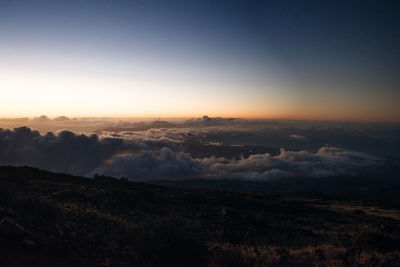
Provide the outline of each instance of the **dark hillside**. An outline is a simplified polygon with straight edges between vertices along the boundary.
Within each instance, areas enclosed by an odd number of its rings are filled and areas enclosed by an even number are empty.
[[[26,167],[0,167],[0,252],[1,266],[302,266],[400,266],[400,211],[396,205],[400,196],[393,196],[393,206],[374,200],[374,193],[364,200],[347,194],[345,198],[336,196],[332,193],[304,192],[234,192],[179,188],[116,180],[110,177],[98,176],[92,179],[48,172]]]

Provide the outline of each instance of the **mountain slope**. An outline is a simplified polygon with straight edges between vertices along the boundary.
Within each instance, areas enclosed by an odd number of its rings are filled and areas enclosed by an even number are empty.
[[[395,207],[379,206],[379,202],[331,196],[322,193],[292,192],[270,193],[213,191],[198,189],[186,189],[117,180],[109,177],[98,176],[93,179],[53,173],[27,167],[0,167],[0,255],[3,266],[196,266],[302,266],[316,265],[333,266],[366,264],[372,266],[398,266],[400,262],[400,211]]]

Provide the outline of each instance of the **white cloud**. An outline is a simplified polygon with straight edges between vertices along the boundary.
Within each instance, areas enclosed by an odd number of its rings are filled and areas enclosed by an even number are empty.
[[[289,139],[294,140],[299,140],[303,141],[307,139],[306,137],[301,135],[295,134],[291,134],[289,137]]]
[[[323,177],[341,175],[355,175],[365,168],[376,166],[381,163],[381,159],[368,154],[346,149],[330,146],[324,146],[314,152],[306,151],[288,151],[282,148],[279,155],[273,156],[267,153],[263,154],[253,154],[246,158],[235,159],[219,158],[213,158],[194,159],[189,154],[181,152],[176,153],[166,146],[178,148],[179,141],[163,137],[155,138],[146,139],[144,135],[136,139],[132,136],[126,139],[119,137],[100,137],[96,135],[78,135],[69,131],[62,131],[57,135],[50,133],[43,135],[26,127],[22,127],[12,130],[0,130],[0,164],[19,165],[27,165],[53,171],[85,175],[92,175],[96,173],[119,177],[126,177],[133,180],[170,179],[179,179],[199,177],[214,177],[253,180],[266,180],[270,178],[289,177]]]

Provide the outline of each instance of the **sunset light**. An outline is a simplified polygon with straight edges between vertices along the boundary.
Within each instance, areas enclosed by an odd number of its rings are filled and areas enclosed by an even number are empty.
[[[201,267],[366,266],[381,267],[400,266],[400,6],[396,1],[342,0],[61,0],[0,0],[0,267],[106,266],[115,267]]]

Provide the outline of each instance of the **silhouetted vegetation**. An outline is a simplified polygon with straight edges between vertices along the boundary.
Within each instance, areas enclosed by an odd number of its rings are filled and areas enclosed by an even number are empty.
[[[362,194],[354,193],[354,199],[346,192],[329,193],[320,191],[308,192],[293,191],[234,192],[168,187],[135,182],[96,175],[93,179],[52,173],[26,167],[0,167],[0,248],[1,266],[314,266],[400,266],[400,212],[397,205],[400,195],[391,194],[394,203],[379,200],[380,192],[369,191],[369,198],[362,198]]]

